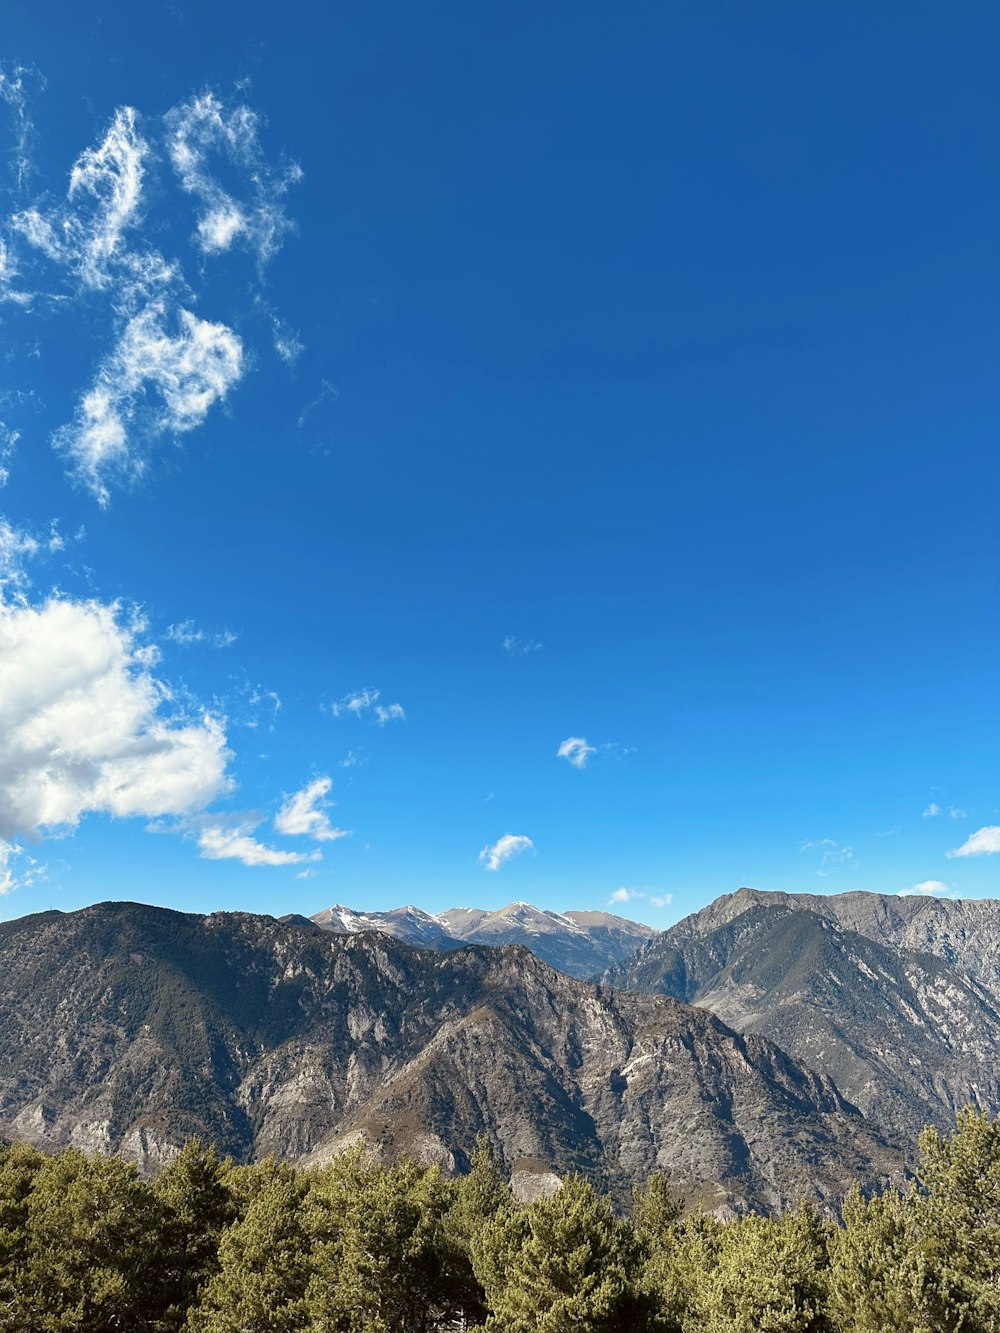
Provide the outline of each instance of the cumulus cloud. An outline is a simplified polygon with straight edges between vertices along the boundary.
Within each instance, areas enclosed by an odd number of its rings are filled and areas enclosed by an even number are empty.
[[[405,720],[405,711],[399,703],[382,704],[380,691],[372,686],[351,692],[339,701],[331,705],[331,712],[334,717],[352,716],[359,719],[371,718],[381,727],[392,721]]]
[[[953,806],[949,808],[948,813],[949,817],[953,819],[966,819],[968,816],[967,811]]]
[[[951,892],[951,886],[939,880],[926,880],[900,891],[898,896],[942,896]]]
[[[975,832],[958,848],[946,853],[949,858],[963,857],[987,854],[1000,853],[1000,826],[985,826]]]
[[[922,812],[922,818],[927,819],[937,817],[941,812],[941,808],[937,803],[932,801]]]
[[[118,817],[180,815],[201,809],[230,787],[225,771],[229,757],[222,721],[206,713],[193,718],[178,707],[168,686],[153,675],[156,651],[140,642],[139,627],[126,622],[117,605],[54,598],[39,606],[0,602],[0,839],[71,829],[90,811]]]
[[[258,115],[246,105],[227,106],[210,91],[193,97],[172,108],[165,117],[168,156],[183,190],[194,197],[200,205],[196,226],[196,243],[206,255],[222,253],[238,243],[252,248],[261,263],[266,263],[278,249],[290,225],[282,202],[290,186],[302,177],[301,169],[292,162],[276,169],[269,164],[260,143]],[[236,168],[247,193],[240,199],[229,193],[211,169],[212,158],[222,158],[229,169]]]
[[[524,656],[536,653],[543,649],[543,643],[528,639],[520,639],[512,635],[507,635],[502,642],[503,649],[510,656]]]
[[[479,854],[479,859],[489,871],[497,871],[505,862],[518,855],[533,848],[534,844],[531,839],[525,836],[506,833],[493,844],[485,846]]]
[[[570,737],[563,741],[558,748],[557,756],[564,758],[574,767],[580,769],[584,768],[589,758],[597,752],[596,747],[589,744],[585,738],[579,737]]]
[[[656,908],[663,908],[671,904],[672,900],[672,893],[667,893],[651,895],[649,900],[652,906]]]
[[[626,887],[620,887],[612,893],[608,901],[610,905],[619,905],[627,903],[637,896],[636,890]]]
[[[326,799],[332,787],[332,778],[322,775],[285,800],[274,819],[274,826],[277,832],[286,836],[308,836],[320,841],[330,841],[350,835],[348,831],[333,827],[325,810],[331,803]]]
[[[224,822],[208,822],[203,823],[196,835],[201,858],[212,860],[236,859],[246,866],[283,866],[321,860],[323,855],[318,851],[308,853],[292,852],[270,847],[256,840],[251,834],[256,824],[232,826]]]
[[[176,333],[169,333],[166,304],[156,301],[128,322],[118,344],[99,370],[93,386],[81,399],[74,421],[57,432],[56,442],[70,458],[77,473],[103,506],[109,502],[109,480],[120,478],[131,480],[143,472],[145,461],[136,445],[134,428],[138,423],[142,437],[189,431],[202,423],[209,411],[244,374],[244,355],[241,340],[224,324],[202,320],[183,307],[176,312]]]

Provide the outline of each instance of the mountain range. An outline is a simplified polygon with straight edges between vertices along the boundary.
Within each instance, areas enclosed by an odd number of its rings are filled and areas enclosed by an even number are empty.
[[[376,930],[338,935],[305,923],[231,912],[199,916],[125,903],[106,903],[69,914],[50,912],[0,924],[0,1133],[52,1149],[71,1142],[88,1150],[123,1151],[148,1171],[171,1157],[185,1137],[199,1133],[240,1158],[276,1155],[315,1164],[360,1137],[390,1155],[402,1150],[461,1171],[480,1133],[488,1134],[523,1195],[552,1188],[562,1172],[582,1171],[620,1198],[655,1169],[669,1171],[678,1187],[716,1207],[778,1206],[803,1196],[835,1202],[855,1176],[872,1185],[899,1174],[905,1157],[897,1137],[866,1119],[832,1083],[758,1034],[740,1035],[710,1012],[667,997],[595,987],[558,972],[521,946],[419,950]]]
[[[629,957],[645,942],[658,934],[653,928],[606,912],[595,911],[559,913],[541,910],[525,902],[515,902],[495,911],[471,908],[454,908],[433,916],[411,905],[389,911],[361,913],[337,904],[309,918],[321,928],[345,935],[375,929],[416,946],[434,949],[454,949],[470,943],[489,945],[523,944],[545,962],[579,979],[595,979],[608,967]]]
[[[830,896],[740,890],[723,897],[644,944],[637,953],[607,970],[605,984],[670,996],[709,1010],[739,1032],[764,1034],[795,1057],[834,1079],[840,1091],[874,1121],[913,1134],[929,1122],[948,1129],[958,1108],[970,1102],[996,1113],[1000,1110],[1000,901],[887,896],[861,892]]]
[[[89,1150],[120,1151],[152,1171],[196,1133],[243,1160],[270,1154],[316,1164],[360,1137],[388,1156],[403,1151],[461,1172],[479,1134],[487,1134],[525,1196],[552,1187],[560,1173],[582,1171],[620,1198],[651,1172],[665,1169],[688,1196],[739,1209],[809,1197],[833,1204],[852,1179],[876,1185],[905,1171],[916,1133],[926,1122],[949,1128],[966,1102],[1000,1113],[1000,903],[851,893],[828,897],[740,889],[660,933],[605,913],[552,913],[518,902],[496,912],[459,909],[433,916],[413,907],[363,914],[338,905],[311,918],[224,913],[199,916],[120,902],[0,924],[0,1134],[54,1149],[70,1142]],[[597,985],[571,976],[604,971]]]

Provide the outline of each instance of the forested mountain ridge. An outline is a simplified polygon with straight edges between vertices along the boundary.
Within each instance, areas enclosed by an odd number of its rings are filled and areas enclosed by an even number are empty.
[[[876,1121],[914,1133],[928,1121],[946,1129],[960,1106],[972,1101],[996,1113],[1000,1106],[1000,905],[993,900],[955,901],[856,893],[832,896],[768,893],[743,888],[683,920],[605,974],[605,982],[649,993],[662,993],[710,1009],[738,1031],[763,1033],[800,1059],[833,1078],[846,1096]]]
[[[48,1148],[74,1143],[89,1150],[121,1151],[151,1169],[194,1132],[242,1158],[268,1155],[318,1162],[357,1138],[461,1170],[479,1133],[486,1132],[523,1189],[544,1187],[554,1173],[578,1170],[619,1195],[656,1170],[668,1170],[683,1190],[740,1207],[811,1197],[837,1199],[854,1177],[873,1183],[898,1171],[903,1157],[893,1137],[872,1127],[832,1085],[760,1036],[740,1037],[711,1014],[668,999],[595,988],[551,969],[521,947],[430,953],[373,932],[341,937],[309,927],[236,912],[199,916],[114,902],[70,914],[48,913],[0,925],[0,1133]]]
[[[470,943],[498,946],[521,943],[548,964],[580,979],[593,980],[608,966],[625,959],[658,933],[652,927],[605,912],[591,911],[558,913],[537,908],[527,903],[515,902],[495,911],[470,908],[455,908],[432,915],[412,905],[383,912],[359,912],[338,904],[315,914],[309,919],[324,929],[345,935],[375,929],[416,946],[448,950]]]

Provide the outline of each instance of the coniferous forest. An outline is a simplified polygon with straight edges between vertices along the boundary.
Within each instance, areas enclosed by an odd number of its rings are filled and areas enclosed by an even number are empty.
[[[484,1142],[479,1145],[470,1173],[453,1181],[407,1160],[383,1167],[359,1146],[319,1170],[305,1171],[274,1160],[240,1166],[193,1141],[150,1182],[118,1157],[88,1157],[72,1147],[52,1156],[15,1143],[0,1149],[0,1329],[12,1333],[104,1333],[113,1330],[207,1333],[425,1333],[429,1330],[576,1333],[983,1333],[1000,1328],[1000,1124],[967,1107],[950,1136],[929,1128],[920,1138],[919,1169],[907,1188],[864,1197],[855,1189],[835,1220],[805,1207],[774,1217],[750,1214],[725,1221],[684,1207],[661,1176],[636,1189],[630,1213],[623,1217],[582,1177],[569,1177],[554,1196],[517,1203]]]

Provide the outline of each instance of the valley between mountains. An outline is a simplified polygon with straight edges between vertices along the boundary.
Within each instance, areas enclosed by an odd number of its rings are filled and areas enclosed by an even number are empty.
[[[47,912],[0,925],[0,1134],[53,1150],[71,1143],[89,1150],[122,1152],[152,1172],[196,1133],[242,1160],[275,1156],[316,1164],[362,1138],[388,1158],[404,1151],[453,1173],[466,1168],[478,1134],[489,1137],[523,1196],[547,1192],[565,1172],[580,1171],[623,1201],[633,1183],[664,1170],[687,1196],[715,1208],[779,1207],[805,1197],[835,1206],[852,1180],[882,1184],[905,1174],[912,1131],[928,1121],[946,1126],[965,1102],[1000,1110],[1000,903],[850,895],[828,898],[739,890],[662,933],[604,913],[549,913],[518,903],[493,914],[460,909],[433,917],[414,908],[364,915],[342,908],[281,920],[241,913],[187,914],[128,903],[106,903],[68,914]]]

